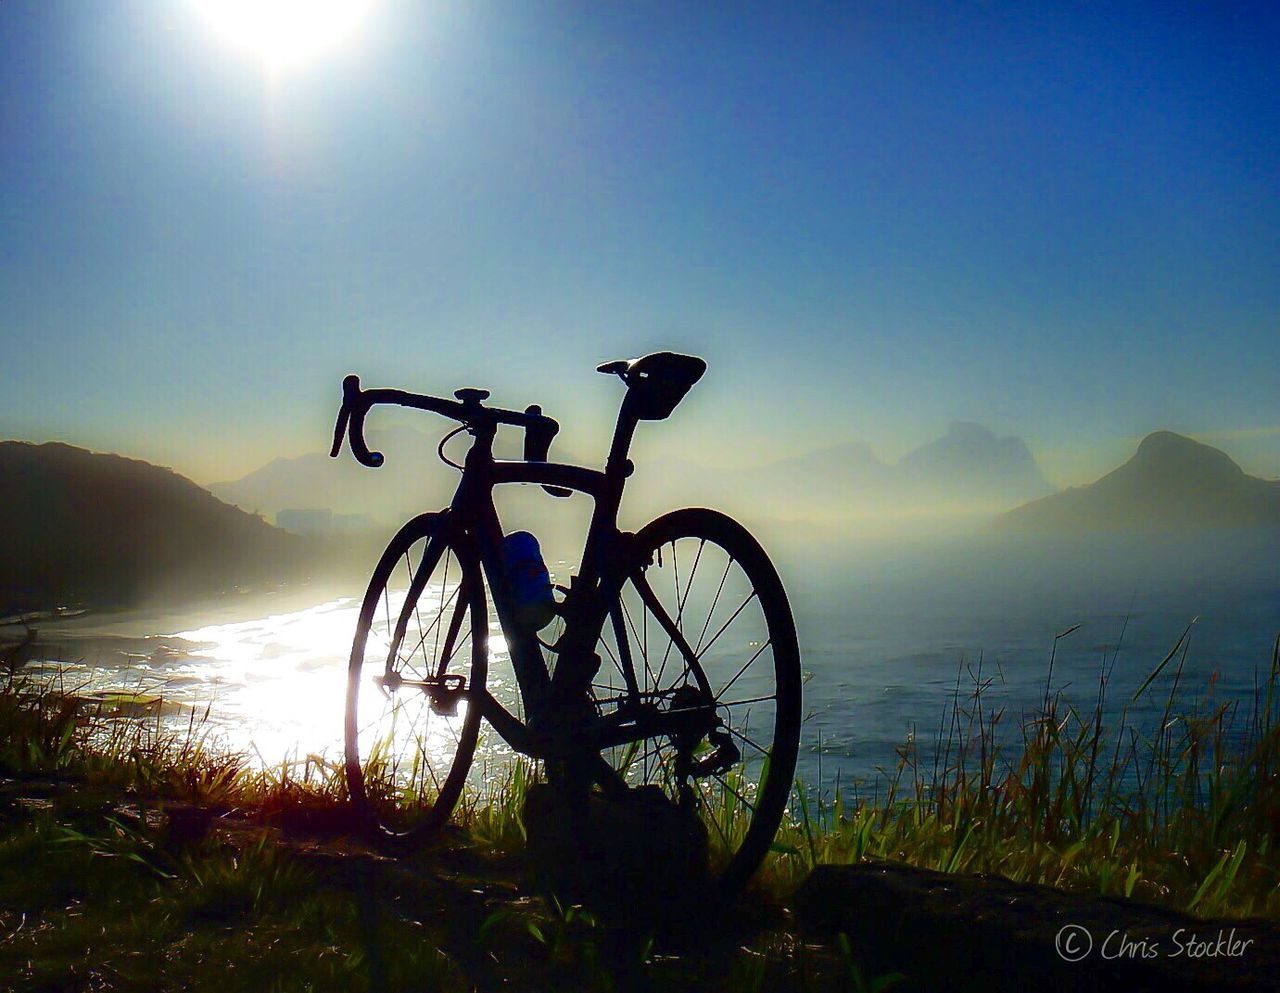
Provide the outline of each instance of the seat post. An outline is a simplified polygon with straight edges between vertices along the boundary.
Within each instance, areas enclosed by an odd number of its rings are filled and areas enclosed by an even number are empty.
[[[602,561],[622,552],[617,543],[617,514],[624,486],[630,467],[627,456],[638,420],[629,390],[621,406],[605,468],[605,486],[596,498],[579,572],[572,581],[566,607],[571,603],[580,621],[568,627],[558,646],[560,660],[551,681],[551,697],[562,701],[571,699],[585,691],[600,664],[599,657],[595,652],[595,640],[605,620],[607,608],[599,593]]]
[[[632,400],[633,395],[629,389],[621,404],[605,468],[606,475],[616,474],[625,479],[628,453],[639,421]]]
[[[605,486],[595,502],[586,545],[583,551],[580,578],[590,585],[600,578],[596,566],[601,552],[612,553],[613,549],[602,548],[600,543],[610,541],[617,527],[617,514],[626,478],[629,474],[630,464],[627,457],[639,419],[636,415],[629,391],[621,406],[605,467]]]

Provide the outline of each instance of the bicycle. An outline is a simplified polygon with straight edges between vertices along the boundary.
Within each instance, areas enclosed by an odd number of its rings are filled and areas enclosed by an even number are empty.
[[[345,435],[358,462],[375,469],[385,461],[364,442],[364,417],[377,404],[432,411],[461,423],[440,442],[437,455],[462,473],[450,507],[414,517],[400,528],[380,557],[363,600],[349,662],[344,726],[345,768],[350,798],[371,836],[390,853],[407,853],[440,829],[460,799],[484,720],[517,752],[543,763],[548,777],[580,800],[587,789],[613,794],[647,783],[702,820],[713,852],[712,879],[726,895],[740,888],[764,860],[784,814],[795,770],[801,715],[801,672],[795,626],[782,582],[763,549],[744,527],[720,512],[698,508],[667,512],[632,534],[618,530],[617,515],[626,480],[635,469],[627,454],[639,422],[665,420],[706,370],[703,359],[664,352],[599,366],[597,371],[618,376],[627,387],[603,471],[547,461],[559,424],[534,404],[522,412],[484,406],[488,390],[458,389],[451,400],[390,389],[361,389],[357,375],[346,376],[331,455],[337,458]],[[516,590],[493,497],[495,485],[535,483],[557,498],[586,492],[595,502],[577,575],[550,600],[558,634],[548,641],[538,635],[546,616],[530,621]],[[496,612],[526,719],[507,710],[487,689],[490,603]],[[495,460],[493,438],[503,424],[524,429],[524,461]],[[444,454],[448,441],[465,430],[474,439],[461,465]],[[711,581],[694,590],[700,567]]]

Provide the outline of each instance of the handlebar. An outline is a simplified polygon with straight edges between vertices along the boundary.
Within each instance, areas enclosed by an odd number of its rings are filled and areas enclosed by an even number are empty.
[[[348,435],[353,455],[361,464],[373,468],[381,467],[385,461],[382,453],[370,451],[364,439],[364,419],[372,403],[361,390],[358,376],[351,374],[343,379],[343,398],[335,428],[334,438],[330,453],[331,458],[340,455],[343,436]]]
[[[359,377],[353,374],[343,379],[343,397],[336,424],[330,457],[338,457],[344,435],[348,437],[353,455],[362,464],[371,468],[381,467],[385,461],[383,453],[369,450],[364,438],[364,417],[375,404],[389,404],[430,411],[461,422],[471,428],[494,429],[501,424],[523,427],[525,431],[524,455],[525,461],[546,462],[552,442],[559,430],[559,422],[542,414],[540,406],[532,405],[523,412],[483,406],[482,402],[488,395],[487,390],[463,389],[456,392],[456,401],[392,389],[361,389]],[[569,495],[555,487],[543,487],[557,495]]]

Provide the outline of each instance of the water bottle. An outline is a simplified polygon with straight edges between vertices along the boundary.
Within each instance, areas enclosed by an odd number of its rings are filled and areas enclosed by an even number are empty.
[[[543,560],[536,537],[529,532],[517,531],[507,535],[501,540],[505,571],[512,597],[513,612],[516,623],[529,630],[539,630],[551,622],[555,614],[555,605],[549,573]]]

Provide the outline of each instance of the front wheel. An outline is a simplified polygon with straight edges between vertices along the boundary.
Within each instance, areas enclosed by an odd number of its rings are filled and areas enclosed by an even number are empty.
[[[630,785],[656,784],[674,802],[694,811],[707,830],[713,876],[726,896],[742,887],[765,858],[787,807],[796,764],[801,720],[801,676],[798,642],[791,610],[778,574],[763,549],[745,528],[722,513],[705,509],[685,509],[661,516],[635,534],[631,560],[636,564],[622,586],[601,640],[602,665],[592,689],[602,715],[624,709],[637,716],[694,710],[708,716],[703,727],[691,733],[650,737],[605,750],[602,757]]]
[[[347,784],[351,800],[374,841],[396,855],[412,849],[444,824],[459,799],[476,747],[480,719],[479,708],[469,707],[462,690],[483,690],[487,671],[487,612],[481,568],[467,541],[453,533],[446,514],[423,514],[405,524],[390,542],[374,571],[363,602],[349,663],[344,729]]]

